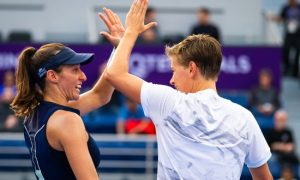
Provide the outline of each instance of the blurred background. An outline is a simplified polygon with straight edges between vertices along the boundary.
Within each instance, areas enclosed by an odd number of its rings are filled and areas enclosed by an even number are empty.
[[[220,76],[217,85],[220,95],[249,109],[255,116],[271,148],[273,155],[269,163],[270,168],[275,179],[289,179],[294,178],[299,179],[299,166],[298,157],[300,153],[300,87],[299,64],[300,40],[300,4],[295,0],[213,0],[209,1],[199,0],[150,0],[145,22],[157,21],[158,26],[141,34],[133,51],[130,62],[130,72],[154,83],[168,84],[171,74],[168,58],[164,54],[164,47],[178,42],[191,34],[208,33],[222,43],[223,59]],[[103,7],[109,7],[118,14],[123,22],[131,3],[129,0],[53,0],[49,1],[33,0],[0,0],[0,138],[0,180],[28,180],[35,179],[28,153],[23,138],[22,119],[18,119],[10,109],[9,105],[16,93],[14,79],[14,73],[17,62],[17,57],[24,47],[31,46],[38,47],[42,44],[52,42],[60,42],[69,46],[78,52],[90,52],[95,53],[95,60],[90,64],[83,67],[88,79],[83,86],[87,91],[101,74],[112,49],[111,45],[99,35],[99,31],[106,31],[105,25],[98,16]],[[125,180],[156,179],[157,155],[157,145],[155,135],[155,129],[150,119],[145,117],[141,106],[132,102],[116,91],[110,103],[83,117],[87,129],[96,140],[102,155],[102,160],[98,169],[102,179]],[[251,179],[250,173],[245,166],[241,179]]]

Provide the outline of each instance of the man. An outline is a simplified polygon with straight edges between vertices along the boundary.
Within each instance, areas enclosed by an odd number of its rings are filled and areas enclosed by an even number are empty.
[[[206,8],[199,8],[197,12],[197,19],[198,21],[196,25],[194,25],[192,29],[190,34],[192,35],[195,34],[207,34],[213,37],[219,41],[219,43],[221,39],[218,27],[211,23],[210,20],[210,10]]]
[[[157,178],[165,180],[184,179],[240,179],[241,173],[244,163],[248,165],[254,179],[272,179],[267,163],[271,155],[270,150],[254,118],[250,112],[240,106],[222,98],[216,93],[216,82],[220,69],[222,57],[221,48],[217,40],[206,35],[198,35],[190,36],[178,44],[165,49],[170,58],[173,75],[170,83],[175,86],[177,90],[166,86],[148,83],[137,77],[128,73],[129,59],[131,51],[139,34],[157,24],[151,23],[144,25],[144,19],[148,0],[135,0],[126,18],[126,28],[125,33],[119,44],[113,57],[112,64],[108,66],[105,76],[114,87],[137,103],[141,103],[146,116],[152,119],[156,127],[159,157]],[[109,27],[119,22],[112,18],[105,22]]]
[[[271,148],[271,150],[276,156],[274,157],[277,157],[280,164],[283,165],[293,166],[298,164],[298,159],[295,153],[295,144],[292,131],[286,126],[288,116],[286,112],[282,110],[277,110],[274,116],[274,128],[268,133],[267,140]]]
[[[282,48],[283,73],[288,76],[291,70],[292,76],[297,77],[299,76],[299,66],[300,44],[300,4],[296,1],[298,0],[288,0],[288,3],[282,7],[281,11],[279,16],[270,15],[268,18],[274,21],[278,22],[282,22],[284,25],[284,40]],[[293,64],[290,63],[290,55],[292,50],[294,50],[293,57],[292,62],[293,60]]]

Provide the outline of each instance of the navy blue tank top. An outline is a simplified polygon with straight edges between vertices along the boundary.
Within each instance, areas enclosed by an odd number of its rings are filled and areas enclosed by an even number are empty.
[[[57,104],[50,102],[42,101],[38,107],[36,111],[32,116],[25,119],[24,128],[24,135],[26,144],[29,149],[32,163],[37,179],[42,180],[42,179],[57,180],[61,179],[68,180],[76,179],[64,151],[59,151],[52,148],[48,142],[46,135],[46,126],[49,118],[55,111],[60,110],[70,111],[79,115],[80,114],[79,110]],[[89,134],[89,138],[87,143],[88,145],[89,152],[92,158],[95,168],[97,168],[100,162],[100,152],[95,142]]]

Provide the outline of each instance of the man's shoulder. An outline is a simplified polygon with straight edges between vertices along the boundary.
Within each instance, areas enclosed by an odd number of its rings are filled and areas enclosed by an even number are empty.
[[[234,113],[234,115],[239,116],[241,116],[246,119],[253,119],[254,117],[249,109],[246,108],[241,105],[226,99],[224,100],[227,100],[224,105],[226,109],[227,110]]]

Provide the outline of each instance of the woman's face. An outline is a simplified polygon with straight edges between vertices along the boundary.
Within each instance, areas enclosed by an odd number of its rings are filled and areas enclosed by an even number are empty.
[[[62,70],[59,74],[59,81],[58,85],[60,90],[63,94],[66,97],[67,101],[74,100],[78,100],[79,98],[80,92],[83,82],[87,80],[87,78],[83,71],[81,70],[80,65],[64,65],[63,67],[62,65]]]

